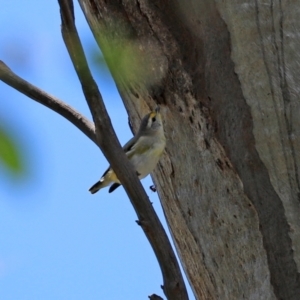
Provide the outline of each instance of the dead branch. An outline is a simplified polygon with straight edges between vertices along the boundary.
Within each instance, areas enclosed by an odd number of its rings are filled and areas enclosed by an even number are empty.
[[[117,139],[106,110],[99,90],[90,72],[80,40],[75,25],[73,6],[73,2],[69,0],[59,0],[62,23],[62,35],[77,74],[82,86],[83,92],[92,114],[95,123],[97,140],[100,147],[103,153],[110,163],[124,187],[139,218],[142,227],[156,255],[162,271],[164,283],[164,291],[168,299],[176,300],[177,299],[183,300],[188,298],[187,294],[178,263],[173,250],[166,234],[132,166],[126,157]]]
[[[32,99],[41,104],[49,108],[64,117],[84,133],[88,137],[94,142],[96,143],[96,137],[94,124],[73,108],[69,105],[64,102],[40,89],[26,81],[14,73],[4,62],[0,60],[0,80]]]

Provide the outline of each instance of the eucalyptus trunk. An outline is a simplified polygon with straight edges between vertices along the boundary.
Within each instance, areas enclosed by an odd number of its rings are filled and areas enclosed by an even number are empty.
[[[159,104],[163,114],[167,139],[167,148],[153,176],[170,230],[183,267],[197,299],[300,299],[299,269],[300,265],[300,181],[299,177],[300,149],[299,55],[300,43],[300,6],[297,0],[283,1],[175,0],[125,0],[78,0],[109,66],[135,129],[139,122],[140,117]],[[123,52],[131,53],[134,48],[133,60],[143,60],[142,71],[133,62],[125,64],[126,72],[118,58]],[[120,49],[113,55],[113,49]]]

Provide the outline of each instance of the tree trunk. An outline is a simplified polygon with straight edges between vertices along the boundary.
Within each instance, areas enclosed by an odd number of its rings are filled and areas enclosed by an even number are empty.
[[[140,117],[159,103],[163,112],[167,142],[167,149],[153,177],[157,188],[171,233],[185,271],[197,299],[299,299],[300,291],[299,269],[300,265],[300,183],[299,176],[300,148],[299,55],[300,9],[297,1],[252,1],[190,0],[182,1],[142,0],[132,1],[78,0],[108,63],[135,128]],[[143,66],[146,76],[135,77],[137,69],[133,66],[124,73],[120,65],[113,67],[116,56],[111,56],[107,43],[124,50],[131,44],[135,45],[134,59],[142,58],[147,61]]]

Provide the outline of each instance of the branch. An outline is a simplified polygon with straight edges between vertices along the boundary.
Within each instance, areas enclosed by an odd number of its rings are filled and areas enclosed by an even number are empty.
[[[70,106],[62,101],[50,95],[26,81],[21,78],[14,73],[12,71],[4,62],[0,60],[0,80],[32,99],[40,103],[61,115],[72,123],[94,142],[96,143],[96,136],[95,131],[94,124],[87,119],[82,115]]]
[[[155,294],[152,295],[147,297],[151,300],[162,300],[164,299],[159,296]]]
[[[84,53],[75,25],[73,6],[72,0],[58,0],[60,8],[62,23],[62,35],[77,74],[82,86],[83,92],[92,114],[96,128],[96,133],[98,144],[127,193],[138,216],[139,222],[153,249],[160,265],[162,272],[164,283],[164,291],[168,299],[177,300],[183,300],[188,299],[187,293],[176,257],[166,234],[140,182],[132,165],[125,155],[118,141],[103,102],[102,97],[94,80],[90,72]]]

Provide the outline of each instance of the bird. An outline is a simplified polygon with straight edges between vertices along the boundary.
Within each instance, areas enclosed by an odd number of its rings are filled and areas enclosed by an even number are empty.
[[[155,110],[144,116],[142,120],[137,134],[126,143],[123,147],[123,149],[127,157],[135,169],[139,178],[142,179],[152,172],[157,164],[166,146],[166,139],[164,133],[163,123],[159,105]],[[99,181],[94,184],[89,190],[93,194],[97,192],[102,188],[110,186],[109,193],[113,192],[117,188],[121,185],[121,184],[112,168],[109,166],[102,176]]]

